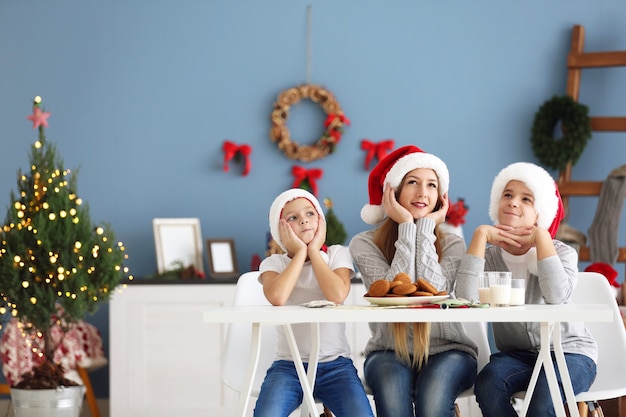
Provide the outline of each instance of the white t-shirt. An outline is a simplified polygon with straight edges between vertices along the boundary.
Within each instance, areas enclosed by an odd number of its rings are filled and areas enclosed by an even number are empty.
[[[351,357],[351,350],[346,335],[346,323],[320,323],[320,351],[319,362],[330,362],[340,356]],[[303,266],[302,272],[290,296],[285,305],[298,305],[306,302],[325,299],[314,273],[310,262],[306,262]],[[353,271],[354,269],[352,258],[348,248],[341,245],[333,245],[328,248],[328,253],[321,253],[333,271],[339,268],[347,268]],[[292,330],[303,362],[309,362],[311,342],[311,329],[310,324],[292,324]],[[287,266],[291,260],[286,254],[274,254],[262,261],[259,268],[261,274],[266,271],[282,272]],[[277,330],[278,336],[276,359],[283,360],[292,360],[284,328],[280,325]]]

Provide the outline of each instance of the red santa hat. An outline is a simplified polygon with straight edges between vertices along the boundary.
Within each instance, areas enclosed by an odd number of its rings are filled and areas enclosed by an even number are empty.
[[[539,166],[532,163],[522,162],[518,162],[510,165],[501,170],[495,178],[492,186],[489,210],[489,215],[494,224],[498,224],[498,210],[501,197],[506,186],[509,182],[514,180],[523,182],[534,194],[534,206],[538,215],[537,226],[548,230],[554,239],[560,223],[564,216],[564,209],[558,187],[551,175],[544,169]]]
[[[269,221],[270,231],[273,239],[285,253],[287,251],[280,238],[279,225],[283,209],[287,203],[298,198],[306,198],[314,207],[321,219],[325,220],[325,216],[319,202],[313,194],[301,188],[293,188],[285,191],[275,198],[271,206],[269,213]]]
[[[364,206],[361,211],[361,217],[363,221],[369,224],[376,224],[382,222],[386,216],[382,202],[383,190],[386,183],[388,183],[397,190],[406,174],[418,168],[429,168],[434,170],[439,180],[439,195],[443,195],[448,191],[449,185],[449,173],[446,165],[441,159],[432,154],[427,153],[415,146],[410,145],[399,148],[391,153],[384,157],[370,173],[368,183],[369,203]]]
[[[596,272],[604,275],[607,279],[610,285],[616,288],[620,288],[620,283],[618,283],[616,279],[619,273],[610,265],[606,263],[600,262],[596,262],[587,266],[584,271],[587,272]]]

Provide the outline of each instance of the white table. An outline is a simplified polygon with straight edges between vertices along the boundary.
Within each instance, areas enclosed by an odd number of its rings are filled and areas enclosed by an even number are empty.
[[[244,416],[248,405],[260,350],[261,325],[284,325],[290,338],[290,348],[304,393],[305,405],[310,411],[316,409],[312,391],[315,376],[319,341],[317,325],[312,326],[313,338],[308,377],[305,371],[292,333],[290,325],[296,323],[355,322],[539,322],[541,326],[541,346],[524,402],[522,417],[526,415],[530,398],[534,389],[541,367],[544,367],[557,417],[566,417],[565,410],[561,399],[554,367],[551,359],[550,348],[552,339],[558,368],[561,376],[571,417],[579,417],[575,399],[561,344],[560,322],[609,322],[613,320],[612,312],[605,304],[571,304],[567,305],[528,305],[516,307],[488,308],[453,308],[443,309],[421,308],[385,308],[365,306],[347,306],[316,308],[308,308],[300,306],[235,306],[206,310],[203,315],[204,323],[222,323],[245,322],[252,323],[253,341],[246,378],[246,386],[241,394],[241,416]]]

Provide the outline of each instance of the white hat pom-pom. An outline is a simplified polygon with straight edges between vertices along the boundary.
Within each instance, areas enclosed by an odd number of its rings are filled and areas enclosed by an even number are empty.
[[[368,204],[362,207],[361,213],[361,217],[364,222],[368,224],[372,224],[373,225],[381,222],[385,218],[385,214],[384,209],[382,205],[374,205]]]

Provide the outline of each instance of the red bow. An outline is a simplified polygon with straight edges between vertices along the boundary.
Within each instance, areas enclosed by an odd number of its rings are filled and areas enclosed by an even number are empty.
[[[249,145],[245,144],[241,145],[240,146],[232,142],[228,141],[224,141],[223,148],[224,154],[224,164],[223,169],[225,173],[229,170],[228,163],[234,157],[239,153],[244,156],[245,162],[245,167],[242,175],[245,176],[249,173],[251,165],[250,161],[248,157],[253,149]]]
[[[350,125],[350,121],[345,115],[341,114],[329,114],[326,119],[324,123],[324,127],[327,128],[334,120],[338,118],[341,122],[345,124]]]
[[[323,172],[321,169],[316,168],[308,170],[300,166],[296,166],[294,165],[292,169],[292,173],[295,178],[294,180],[293,187],[295,188],[299,187],[302,181],[305,180],[307,181],[311,188],[312,194],[317,197],[317,185],[315,180],[322,178]]]
[[[374,143],[364,138],[361,142],[361,148],[367,151],[367,154],[365,158],[365,169],[369,171],[369,166],[375,155],[379,162],[387,155],[389,151],[393,150],[394,144],[394,140],[388,139],[382,141],[378,143]]]

